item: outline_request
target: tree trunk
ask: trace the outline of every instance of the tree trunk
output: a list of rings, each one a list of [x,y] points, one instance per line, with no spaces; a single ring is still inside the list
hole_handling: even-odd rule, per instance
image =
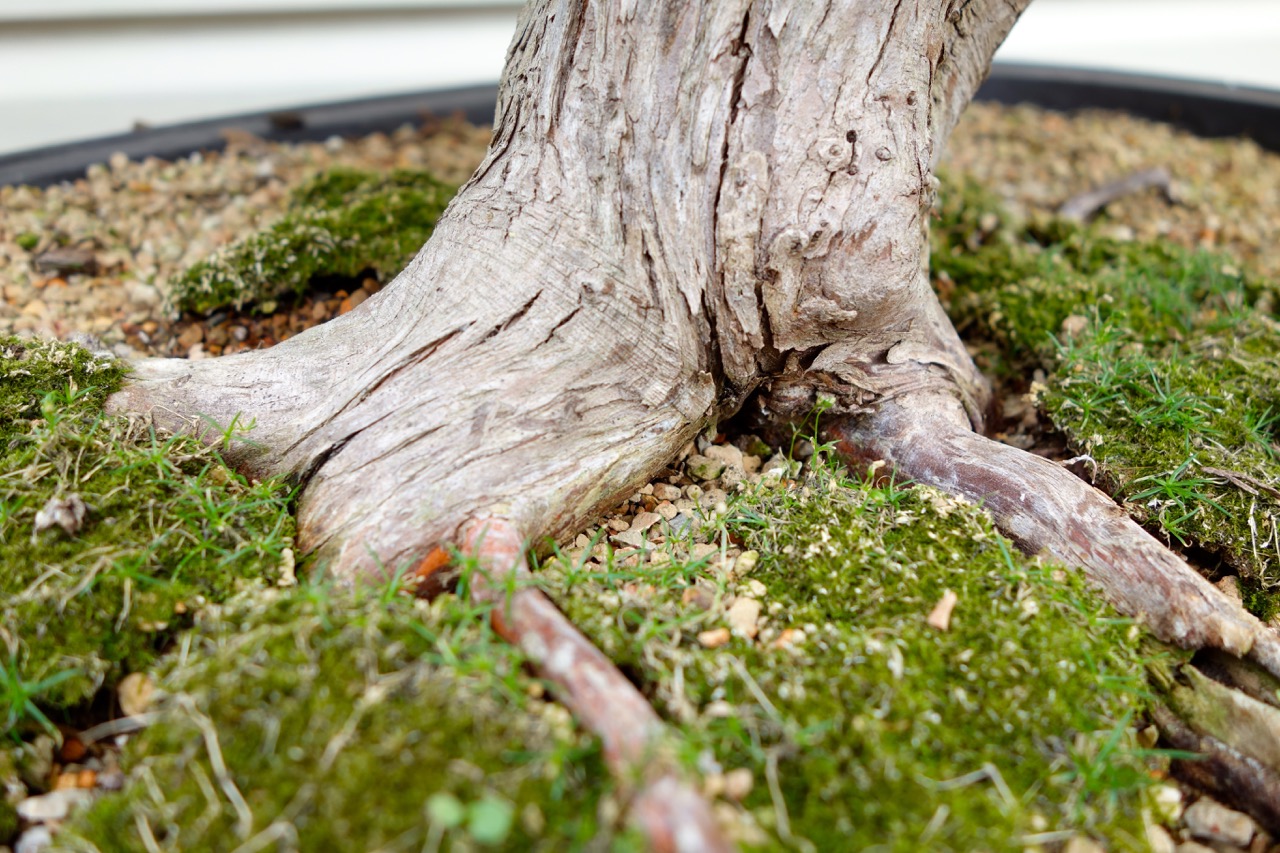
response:
[[[151,412],[161,425],[178,428],[198,415],[225,427],[237,416],[256,427],[234,450],[234,461],[255,475],[289,474],[301,482],[300,543],[345,577],[417,560],[479,514],[510,519],[528,538],[565,535],[646,479],[710,422],[733,412],[763,383],[781,415],[809,407],[816,387],[835,392],[844,411],[864,411],[880,399],[923,387],[951,388],[979,424],[986,390],[929,288],[925,237],[935,152],[978,83],[1017,10],[1006,3],[590,3],[542,0],[522,14],[502,85],[491,152],[442,218],[430,243],[390,286],[355,311],[266,351],[207,361],[144,361],[114,406]]]

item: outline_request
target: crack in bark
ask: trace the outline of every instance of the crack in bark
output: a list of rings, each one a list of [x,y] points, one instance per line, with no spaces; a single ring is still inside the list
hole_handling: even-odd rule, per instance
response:
[[[526,316],[534,304],[543,294],[543,290],[538,290],[509,316],[493,327],[478,342],[482,343],[508,330]]]
[[[579,294],[578,302],[572,310],[565,316],[554,324],[543,339],[533,346],[534,349],[540,348],[548,344],[557,333],[578,315],[582,308],[581,294]]]
[[[405,371],[420,363],[429,359],[444,345],[464,332],[472,324],[468,324],[463,327],[449,330],[449,332],[417,348],[405,356],[371,384],[361,388],[359,393],[348,401],[334,414],[334,418],[338,418],[378,393],[379,389]],[[303,437],[289,446],[285,453],[289,453],[300,444],[310,437],[311,433],[305,433]]]
[[[363,432],[391,416],[387,413],[345,436],[335,441],[312,458],[304,469],[297,474],[296,481],[300,489],[305,489],[307,485],[328,461],[337,455],[351,442]]]
[[[557,75],[554,82],[547,127],[547,136],[549,141],[555,138],[571,73],[574,67],[580,39],[584,29],[583,25],[587,3],[569,3],[568,19],[564,24],[564,42],[569,45],[566,59],[557,70]],[[554,14],[548,22],[554,22]]]
[[[739,107],[748,67],[754,53],[748,41],[751,13],[749,7],[744,14],[737,38],[732,42],[731,53],[740,59],[734,71],[728,100],[729,114],[722,141],[718,176],[713,196],[709,230],[712,246],[716,246],[720,229],[720,211],[729,165],[729,158],[733,132],[738,119]],[[726,374],[723,365],[717,318],[718,313],[710,300],[710,288],[702,293],[702,308],[708,324],[713,372],[719,380]],[[727,293],[724,266],[717,249],[713,248],[713,263],[719,268],[718,287],[722,294]],[[761,306],[760,311],[764,313],[763,293],[758,277],[755,286],[757,304]],[[744,388],[739,394],[744,397],[747,392]]]
[[[870,89],[872,79],[884,58],[892,38],[892,34],[897,21],[900,9],[904,0],[897,0],[891,14],[889,23],[884,37],[881,41],[878,54],[867,74],[865,80],[866,86]]]

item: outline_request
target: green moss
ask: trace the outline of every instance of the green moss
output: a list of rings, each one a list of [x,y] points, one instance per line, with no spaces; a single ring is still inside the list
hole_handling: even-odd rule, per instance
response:
[[[999,345],[1008,371],[1047,370],[1048,378],[1039,400],[1076,453],[1092,456],[1100,478],[1136,517],[1162,530],[1174,543],[1199,546],[1217,555],[1242,577],[1250,609],[1264,619],[1276,612],[1280,578],[1280,491],[1280,434],[1280,329],[1271,313],[1276,304],[1276,283],[1256,280],[1226,258],[1164,242],[1130,243],[1109,239],[1094,229],[1056,221],[1017,224],[974,189],[962,187],[945,207],[932,247],[935,270],[950,280],[949,308],[958,325],[973,336]]]
[[[90,696],[106,680],[150,665],[173,635],[207,601],[225,599],[245,577],[275,577],[292,533],[288,489],[277,483],[250,484],[222,464],[215,450],[187,437],[161,437],[140,421],[102,414],[103,400],[119,385],[125,369],[113,359],[94,356],[74,343],[0,339],[0,566],[0,620],[6,640],[0,707],[4,732],[35,716],[28,701],[45,710],[67,706]],[[62,516],[38,525],[41,516]]]
[[[18,235],[15,240],[16,244],[25,251],[31,251],[35,249],[39,242],[39,234],[29,232]]]
[[[19,827],[19,820],[15,806],[6,799],[0,798],[0,840],[8,840],[16,837]]]
[[[764,492],[731,506],[722,541],[760,549],[763,559],[749,578],[734,582],[721,575],[707,611],[686,603],[685,587],[707,566],[676,564],[639,571],[613,566],[590,573],[561,557],[545,567],[540,577],[576,624],[638,680],[666,717],[680,722],[692,759],[704,770],[747,768],[755,782],[741,807],[745,840],[770,849],[996,850],[1085,832],[1107,839],[1111,849],[1145,849],[1140,812],[1150,767],[1132,744],[1128,723],[1141,704],[1144,659],[1136,647],[1137,628],[1115,617],[1074,575],[1026,559],[1013,552],[982,511],[929,489],[876,488],[820,469],[799,492]],[[726,624],[727,596],[758,595],[768,616],[755,642],[739,636],[720,648],[704,648],[697,635]],[[933,629],[925,620],[947,589],[959,596],[948,631]]]
[[[225,850],[255,836],[302,850],[451,849],[558,850],[588,847],[626,849],[626,837],[615,837],[611,822],[618,813],[597,742],[575,731],[564,709],[535,698],[542,688],[526,673],[520,653],[492,635],[485,613],[447,595],[430,605],[393,594],[356,600],[312,586],[290,593],[260,591],[243,597],[188,636],[165,670],[163,718],[130,747],[131,783],[124,794],[102,799],[72,827],[81,840],[68,846],[106,851],[148,849],[143,830],[167,850]]]
[[[274,301],[288,294],[303,294],[318,277],[354,278],[371,269],[385,280],[401,270],[426,241],[456,188],[441,183],[424,171],[398,170],[383,174],[336,167],[295,191],[286,216],[274,225],[242,239],[191,268],[175,285],[173,299],[178,308],[204,313],[230,305],[239,308],[252,304],[265,311],[274,310]]]

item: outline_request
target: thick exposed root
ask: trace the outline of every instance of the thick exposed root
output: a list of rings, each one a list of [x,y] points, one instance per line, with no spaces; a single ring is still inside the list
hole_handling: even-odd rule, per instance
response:
[[[510,522],[489,518],[469,524],[464,532],[464,552],[477,560],[479,570],[471,577],[470,592],[475,600],[493,605],[492,620],[497,633],[526,652],[542,676],[557,685],[560,699],[588,729],[602,738],[606,763],[623,785],[634,791],[630,805],[630,820],[646,837],[653,851],[717,852],[735,849],[723,836],[705,799],[681,778],[673,758],[663,752],[664,724],[641,694],[609,660],[577,630],[542,592],[529,586],[523,539]]]
[[[883,458],[904,477],[974,500],[988,508],[1003,531],[1031,553],[1044,552],[1069,565],[1081,566],[1120,611],[1141,621],[1160,639],[1185,648],[1214,648],[1254,660],[1273,674],[1280,675],[1280,637],[1221,593],[1131,519],[1112,499],[1052,462],[973,433],[961,406],[947,394],[923,394],[884,404],[875,415],[838,421],[831,430],[847,460],[859,466]]]

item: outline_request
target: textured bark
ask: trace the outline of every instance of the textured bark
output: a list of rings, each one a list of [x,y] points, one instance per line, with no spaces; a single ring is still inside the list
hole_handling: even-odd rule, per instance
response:
[[[508,59],[489,156],[440,221],[433,239],[395,282],[351,313],[266,351],[214,360],[142,362],[115,407],[150,412],[162,426],[183,427],[201,415],[225,427],[237,416],[257,426],[232,455],[250,473],[292,475],[304,485],[299,504],[300,543],[345,577],[418,560],[438,543],[458,541],[460,525],[480,515],[506,518],[531,539],[573,532],[668,461],[692,436],[766,384],[771,410],[784,414],[811,406],[815,389],[834,391],[844,410],[867,410],[875,401],[925,387],[951,387],[978,424],[987,391],[928,287],[925,234],[934,154],[1023,4],[982,2],[785,3],[732,0],[710,4],[540,1],[525,9]]]

